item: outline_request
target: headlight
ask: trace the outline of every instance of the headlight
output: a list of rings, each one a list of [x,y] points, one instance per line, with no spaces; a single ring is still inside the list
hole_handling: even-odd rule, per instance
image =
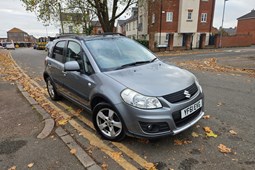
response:
[[[202,94],[202,88],[200,84],[199,83],[198,79],[195,77],[195,80],[196,84],[201,92]]]
[[[130,89],[125,89],[121,94],[122,99],[127,103],[133,106],[144,109],[150,109],[161,108],[162,106],[158,99],[155,97],[153,97],[145,96],[134,91]]]

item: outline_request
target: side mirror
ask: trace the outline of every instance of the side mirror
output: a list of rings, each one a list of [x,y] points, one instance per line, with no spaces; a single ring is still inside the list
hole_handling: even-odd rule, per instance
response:
[[[65,63],[64,66],[64,71],[80,71],[80,67],[77,61],[69,61]]]

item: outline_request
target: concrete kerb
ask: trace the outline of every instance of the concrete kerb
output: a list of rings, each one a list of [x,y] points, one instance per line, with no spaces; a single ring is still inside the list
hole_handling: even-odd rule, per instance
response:
[[[50,135],[54,127],[55,123],[55,122],[47,112],[40,106],[38,104],[32,97],[30,97],[29,93],[24,90],[22,85],[17,81],[16,82],[17,87],[19,90],[28,101],[36,110],[43,118],[44,123],[44,127],[42,131],[36,138],[43,139]],[[16,68],[20,70],[21,73],[25,76],[27,76],[24,72],[16,63],[9,52],[8,55],[8,57],[12,60],[15,65]]]
[[[44,123],[44,127],[42,131],[36,138],[43,139],[49,136],[54,128],[55,122],[45,110],[40,106],[38,104],[32,97],[30,97],[29,93],[24,90],[22,86],[22,85],[19,84],[19,82],[16,82],[17,86],[19,90],[28,101],[30,104],[43,118]]]
[[[55,131],[56,133],[70,149],[75,149],[75,152],[73,153],[79,160],[86,169],[91,170],[101,170],[101,168],[98,164],[97,166],[96,162],[80,147],[74,140],[62,127],[58,127]]]
[[[85,168],[89,170],[101,170],[102,168],[81,148],[75,141],[62,127],[58,127],[55,131],[56,133],[61,139],[70,149],[74,149],[74,148],[78,151],[73,155],[75,155]],[[35,110],[42,116],[44,123],[44,127],[42,131],[36,138],[43,139],[49,136],[54,128],[55,124],[55,121],[51,118],[50,114],[43,109],[29,94],[29,93],[25,91],[23,87],[20,83],[16,81],[16,85],[19,90],[28,101]],[[9,57],[13,60],[15,65],[21,72],[24,76],[27,76],[24,72],[16,63],[12,57],[10,53],[9,54],[8,58]]]

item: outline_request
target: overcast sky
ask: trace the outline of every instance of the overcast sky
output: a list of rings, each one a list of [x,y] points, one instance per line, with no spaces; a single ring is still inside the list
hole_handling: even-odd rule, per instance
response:
[[[44,36],[48,35],[53,36],[60,30],[58,24],[48,26],[46,33],[46,28],[43,23],[38,21],[36,16],[34,13],[26,11],[24,6],[22,6],[22,2],[19,0],[0,0],[0,37],[8,37],[6,32],[14,27],[20,28],[21,29],[29,34],[36,36],[34,37]],[[225,19],[224,23],[224,27],[235,27],[237,24],[237,18],[242,16],[248,13],[253,9],[255,9],[255,0],[228,0],[226,3]],[[213,25],[217,28],[221,26],[222,15],[223,11],[223,6],[224,0],[216,0],[216,3],[214,19],[214,23]]]

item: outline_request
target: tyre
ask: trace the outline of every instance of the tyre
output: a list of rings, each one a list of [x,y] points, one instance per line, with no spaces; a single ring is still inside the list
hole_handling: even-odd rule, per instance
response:
[[[113,141],[120,141],[125,138],[124,124],[120,116],[119,115],[112,106],[107,103],[99,103],[93,110],[93,122],[94,126],[99,134],[105,139]]]
[[[55,87],[51,79],[50,78],[49,76],[46,80],[47,88],[48,93],[51,99],[56,101],[60,99],[60,96],[59,96]]]

